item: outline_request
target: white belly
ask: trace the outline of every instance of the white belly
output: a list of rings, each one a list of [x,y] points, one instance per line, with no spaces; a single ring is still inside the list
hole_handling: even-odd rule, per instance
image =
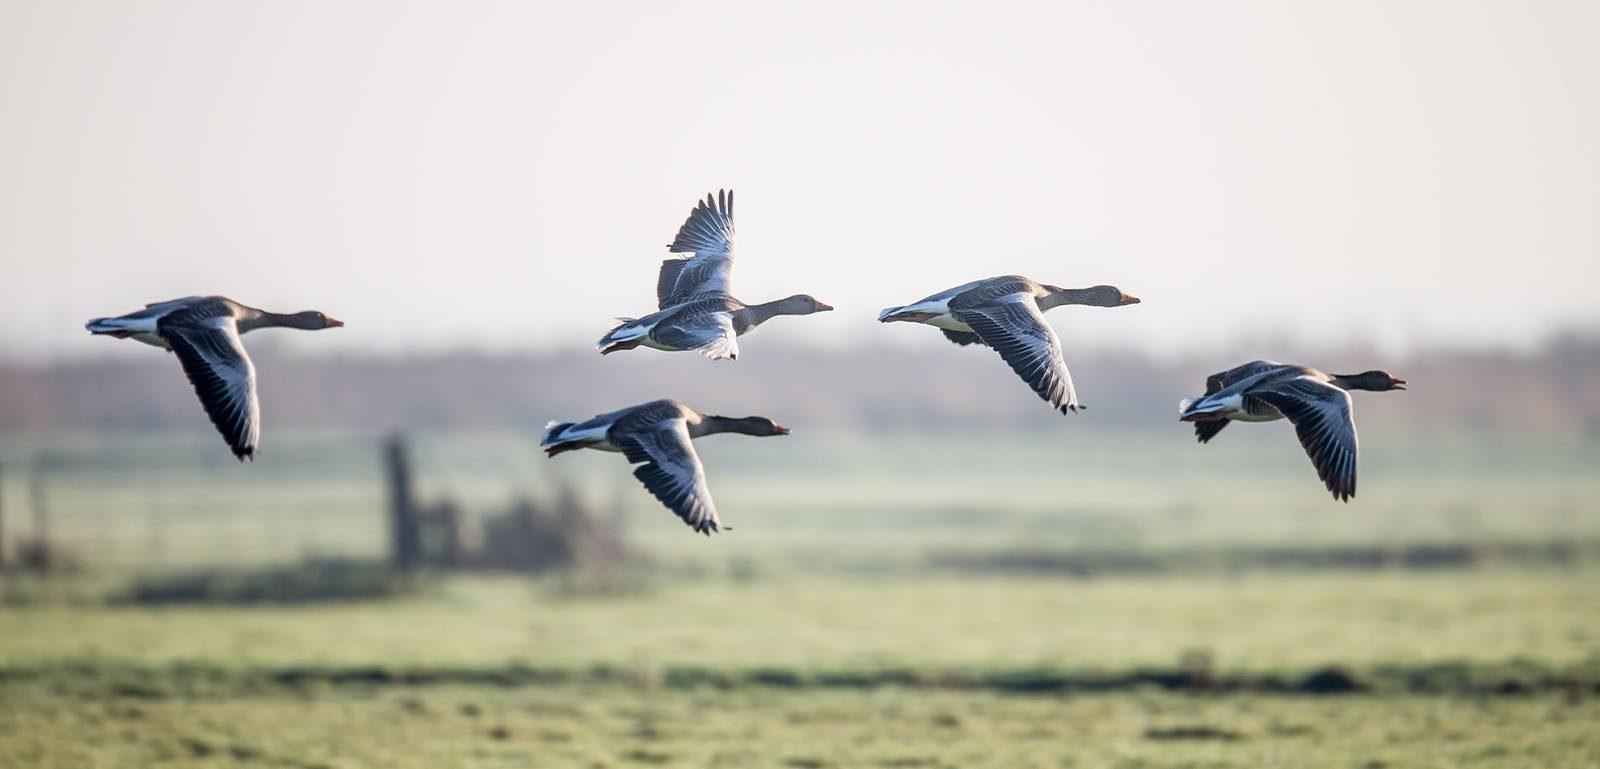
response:
[[[137,341],[164,349],[170,350],[172,346],[163,338],[154,334],[139,333],[132,336],[131,338]]]
[[[1268,422],[1283,419],[1283,416],[1279,413],[1273,413],[1258,415],[1251,414],[1244,411],[1240,411],[1229,414],[1229,418],[1234,421],[1249,422]]]
[[[971,327],[951,314],[947,312],[943,314],[930,319],[923,323],[943,329],[962,332],[974,333]]]
[[[1282,415],[1274,410],[1263,414],[1252,414],[1245,407],[1245,398],[1241,395],[1236,395],[1216,402],[1222,405],[1220,410],[1224,412],[1230,420],[1245,422],[1265,422],[1283,419]]]

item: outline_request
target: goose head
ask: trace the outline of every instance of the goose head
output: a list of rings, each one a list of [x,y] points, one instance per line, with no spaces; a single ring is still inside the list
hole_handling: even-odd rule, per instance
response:
[[[796,294],[777,301],[773,303],[778,314],[789,315],[806,315],[834,310],[832,306],[826,304],[807,294]]]
[[[1082,289],[1068,289],[1048,285],[1044,288],[1057,298],[1059,303],[1103,307],[1115,307],[1141,303],[1140,299],[1125,292],[1113,285],[1098,285]]]
[[[305,330],[318,330],[341,327],[345,325],[343,322],[332,318],[320,311],[312,310],[307,310],[284,316],[279,325],[287,327]]]
[[[734,432],[754,436],[780,436],[790,434],[790,429],[769,418],[761,416],[752,416],[740,418],[735,418],[716,416],[708,416],[706,420],[716,432]]]
[[[1380,370],[1370,370],[1359,374],[1340,377],[1347,389],[1357,389],[1371,391],[1405,390],[1406,381],[1394,376],[1388,372]]]

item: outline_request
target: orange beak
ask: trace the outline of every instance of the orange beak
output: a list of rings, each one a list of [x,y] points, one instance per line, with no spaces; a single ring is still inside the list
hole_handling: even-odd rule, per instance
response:
[[[326,320],[326,327],[331,328],[344,327],[344,322],[328,317]]]
[[[1131,295],[1124,295],[1120,303],[1122,305],[1138,304],[1142,302],[1140,299]]]
[[[818,312],[827,311],[832,311],[835,307],[816,300],[814,310]]]
[[[774,423],[774,427],[777,435],[787,435],[791,432],[789,428],[780,424]]]

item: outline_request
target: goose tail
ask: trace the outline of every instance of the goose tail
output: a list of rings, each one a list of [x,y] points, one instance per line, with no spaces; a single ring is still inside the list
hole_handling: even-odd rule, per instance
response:
[[[85,328],[93,334],[114,334],[130,330],[126,321],[118,318],[101,317],[92,319],[85,324]]]
[[[560,441],[561,434],[566,430],[572,427],[576,423],[569,421],[550,421],[545,426],[540,441],[540,445],[547,448]]]
[[[545,449],[548,458],[565,452],[584,448],[586,444],[580,440],[567,440],[563,437],[566,431],[574,426],[575,422],[565,421],[550,421],[545,427],[540,440],[540,446]]]
[[[597,341],[596,346],[602,355],[621,350],[631,349],[640,345],[650,330],[649,325],[640,323],[635,319],[617,318],[621,323],[611,329]]]

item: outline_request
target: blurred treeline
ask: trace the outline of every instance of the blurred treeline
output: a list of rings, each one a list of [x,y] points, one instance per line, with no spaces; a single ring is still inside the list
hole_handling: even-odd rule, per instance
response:
[[[396,429],[537,429],[550,419],[581,417],[655,397],[676,397],[712,413],[764,413],[796,427],[968,430],[1024,427],[1046,423],[1049,414],[991,351],[954,348],[932,334],[927,344],[911,348],[810,348],[757,339],[737,362],[708,362],[692,355],[641,351],[603,358],[586,349],[521,353],[450,352],[358,355],[297,352],[267,338],[254,347],[265,417],[273,429],[304,428],[373,433]],[[1284,342],[1173,360],[1111,350],[1076,350],[1066,338],[1069,361],[1090,421],[1099,426],[1171,429],[1177,398],[1201,392],[1206,374],[1258,357],[1302,363],[1341,374],[1384,367],[1411,382],[1406,394],[1360,397],[1357,406],[1362,419],[1381,419],[1393,429],[1600,434],[1600,333],[1564,333],[1530,351],[1430,349],[1397,356],[1363,345],[1316,349]],[[134,431],[207,428],[176,362],[156,351],[138,348],[98,358],[50,362],[0,362],[0,432],[39,435],[54,432]]]

